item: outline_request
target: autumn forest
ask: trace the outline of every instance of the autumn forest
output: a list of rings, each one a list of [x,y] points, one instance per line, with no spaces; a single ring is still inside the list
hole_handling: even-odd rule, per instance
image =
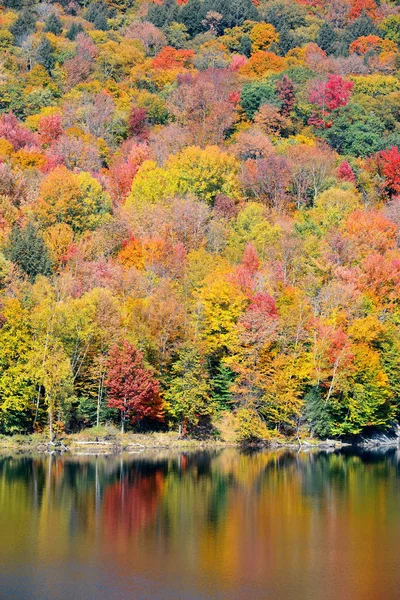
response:
[[[3,0],[0,10],[0,434],[50,432],[50,437],[111,423],[127,431],[180,431],[182,435],[221,435],[221,428],[230,428],[241,442],[287,437],[344,438],[392,429],[400,417],[400,4],[399,0],[66,0],[42,2]]]

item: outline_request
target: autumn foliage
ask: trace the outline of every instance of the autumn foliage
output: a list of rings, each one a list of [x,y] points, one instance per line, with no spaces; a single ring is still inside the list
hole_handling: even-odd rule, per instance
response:
[[[218,434],[226,421],[239,441],[288,437],[348,438],[390,428],[399,421],[400,365],[400,122],[400,6],[388,0],[276,1],[169,0],[148,2],[108,1],[37,3],[34,11],[26,2],[7,0],[0,17],[0,387],[0,434],[71,431],[113,422],[130,431],[171,429],[182,435]],[[133,508],[126,521],[132,528],[136,518]]]

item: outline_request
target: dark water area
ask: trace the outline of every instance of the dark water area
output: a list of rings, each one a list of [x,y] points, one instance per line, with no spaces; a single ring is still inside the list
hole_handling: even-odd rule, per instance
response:
[[[143,454],[120,457],[0,457],[0,599],[153,600],[394,600],[400,597],[400,453],[394,449],[384,452],[298,453],[285,451],[248,454],[229,449],[216,452]]]

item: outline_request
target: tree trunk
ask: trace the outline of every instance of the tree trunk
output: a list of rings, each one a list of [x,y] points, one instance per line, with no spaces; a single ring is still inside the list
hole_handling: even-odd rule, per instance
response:
[[[49,407],[49,434],[50,442],[54,441],[53,440],[53,411],[52,407]]]

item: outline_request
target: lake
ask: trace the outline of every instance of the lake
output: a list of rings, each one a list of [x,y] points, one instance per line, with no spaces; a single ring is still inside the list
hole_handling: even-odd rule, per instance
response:
[[[175,453],[166,451],[108,457],[66,456],[0,458],[0,599],[133,600],[393,600],[400,598],[400,453],[394,449],[383,452],[362,451],[299,453],[286,450],[249,453],[226,449],[213,452]]]

